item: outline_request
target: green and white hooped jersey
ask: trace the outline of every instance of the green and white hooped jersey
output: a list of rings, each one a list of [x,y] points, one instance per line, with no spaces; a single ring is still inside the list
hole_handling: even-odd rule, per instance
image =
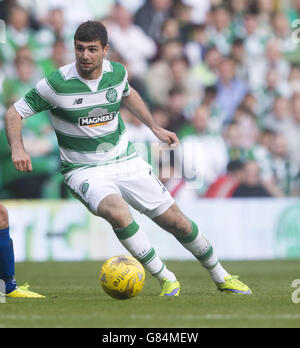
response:
[[[60,69],[42,80],[28,93],[15,104],[16,109],[23,119],[32,116],[44,110],[50,111],[60,150],[63,175],[73,170],[82,167],[101,165],[130,159],[137,156],[134,147],[128,140],[125,126],[119,113],[122,97],[130,95],[130,87],[127,80],[127,71],[122,64],[103,60],[103,72],[97,90],[93,91],[86,81],[81,78],[77,71],[75,62]]]

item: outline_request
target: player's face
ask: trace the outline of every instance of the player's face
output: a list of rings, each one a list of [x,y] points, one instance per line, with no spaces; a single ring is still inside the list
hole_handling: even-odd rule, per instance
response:
[[[85,78],[91,78],[95,79],[99,77],[102,71],[103,58],[107,56],[108,50],[109,49],[108,45],[103,48],[100,41],[87,42],[79,41],[75,41],[75,52],[78,72]]]

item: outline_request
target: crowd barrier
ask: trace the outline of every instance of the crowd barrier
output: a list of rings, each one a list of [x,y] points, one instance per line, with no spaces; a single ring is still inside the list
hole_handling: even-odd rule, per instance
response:
[[[198,224],[199,228],[212,243],[221,260],[260,260],[300,258],[300,199],[258,199],[208,200],[201,199],[187,202],[177,202],[184,213]],[[16,262],[31,261],[64,261],[103,260],[115,255],[128,253],[117,240],[110,225],[104,220],[94,216],[79,202],[73,199],[61,201],[1,201],[9,210],[11,233],[14,242]],[[174,237],[163,230],[147,217],[132,209],[135,220],[143,227],[156,251],[162,259],[187,260],[193,259],[192,255],[183,248]]]

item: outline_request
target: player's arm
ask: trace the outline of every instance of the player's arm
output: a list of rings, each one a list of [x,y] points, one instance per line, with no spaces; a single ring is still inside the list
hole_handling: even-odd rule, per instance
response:
[[[7,137],[11,148],[12,156],[12,161],[16,169],[21,172],[32,172],[32,165],[30,156],[26,152],[23,144],[22,137],[22,117],[17,111],[13,104],[8,110],[5,116],[5,124]]]
[[[161,141],[168,144],[172,148],[176,148],[180,143],[179,139],[178,139],[176,134],[158,126],[153,119],[151,114],[141,97],[136,90],[131,87],[130,94],[122,99],[123,103],[128,110],[136,117],[147,126],[148,126],[157,137]]]
[[[46,79],[43,79],[30,91],[22,98],[9,108],[5,116],[5,122],[7,137],[11,148],[12,156],[12,161],[16,169],[21,172],[32,172],[32,165],[30,157],[25,150],[22,138],[22,120],[35,115],[42,111],[49,110],[54,105],[56,105],[56,95],[47,84]]]

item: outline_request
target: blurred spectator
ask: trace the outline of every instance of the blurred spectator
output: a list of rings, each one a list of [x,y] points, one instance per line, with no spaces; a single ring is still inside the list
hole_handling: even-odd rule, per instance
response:
[[[270,168],[270,153],[269,149],[265,147],[261,140],[259,136],[261,134],[257,134],[258,139],[257,143],[251,146],[251,141],[252,137],[244,139],[242,125],[239,121],[233,121],[224,129],[224,138],[226,143],[228,154],[230,160],[238,160],[244,163],[255,160],[258,163],[261,175],[268,182],[272,176]]]
[[[223,6],[219,6],[212,9],[211,14],[212,18],[212,22],[208,29],[208,33],[210,40],[211,44],[217,48],[221,54],[226,55],[230,55],[231,46],[233,39],[233,34],[230,27],[231,19],[229,11]]]
[[[238,122],[239,128],[240,137],[241,139],[240,144],[242,148],[249,149],[253,148],[258,142],[259,136],[259,129],[257,125],[256,119],[254,114],[250,111],[241,105],[237,109],[234,116],[234,121]]]
[[[150,0],[145,2],[145,3],[137,12],[135,18],[135,22],[138,26],[142,28],[146,34],[156,41],[160,41],[160,36],[161,28],[166,19],[171,16],[171,12],[172,0]]]
[[[281,52],[286,53],[294,52],[297,48],[297,44],[291,40],[292,30],[288,21],[288,19],[284,13],[282,12],[277,12],[279,13],[275,13],[272,19],[273,31],[273,36],[277,39],[280,44],[280,46]]]
[[[109,39],[114,49],[120,53],[123,58],[127,61],[134,77],[138,78],[142,78],[146,72],[148,66],[147,61],[156,55],[156,46],[154,41],[143,32],[141,28],[134,24],[132,14],[125,8],[119,5],[115,5],[113,13],[113,22],[108,31]]]
[[[45,194],[47,186],[51,177],[58,173],[59,161],[55,136],[49,119],[47,114],[44,112],[36,117],[24,120],[23,129],[23,139],[24,147],[31,156],[34,172],[26,174],[17,172],[12,164],[10,150],[5,140],[4,130],[1,131],[1,139],[3,136],[3,141],[0,152],[1,164],[0,169],[3,187],[10,198],[40,198]],[[16,79],[6,79],[3,84],[3,98],[7,108],[29,91],[35,83],[34,78],[34,62],[30,59],[20,58],[15,61],[17,74]]]
[[[244,45],[244,41],[241,39],[235,39],[232,45],[232,52],[231,56],[235,62],[236,70],[236,77],[241,80],[248,82],[249,78],[247,65],[246,54]]]
[[[209,86],[205,88],[203,97],[202,102],[204,104],[208,106],[210,110],[210,130],[219,134],[221,134],[222,130],[222,111],[218,106],[216,101],[217,93],[217,88],[214,86]]]
[[[296,93],[300,93],[300,65],[296,64],[292,64],[294,65],[291,65],[291,68],[288,80],[288,82],[286,85],[286,95],[289,99],[290,98]]]
[[[45,24],[42,29],[37,32],[35,37],[38,44],[39,49],[37,53],[38,60],[44,60],[51,56],[53,52],[53,46],[57,42],[63,41],[66,47],[65,59],[69,62],[74,58],[73,48],[74,42],[73,35],[74,37],[74,28],[67,23],[65,12],[62,10],[64,9],[59,6],[50,9],[48,14],[45,20]]]
[[[27,46],[33,49],[34,45],[34,35],[33,31],[29,28],[29,19],[28,14],[25,9],[19,6],[15,5],[9,9],[8,15],[8,19],[6,31],[6,42],[5,46],[0,44],[0,53],[1,57],[4,62],[12,62],[15,58],[16,50],[20,47]]]
[[[182,127],[186,124],[187,120],[184,114],[184,110],[186,105],[186,101],[187,95],[183,89],[179,87],[174,87],[174,88],[170,90],[169,95],[168,104],[168,108],[170,116],[170,122],[168,128],[171,131],[176,132]]]
[[[256,96],[254,95],[255,94],[250,92],[246,94],[240,106],[250,112],[256,119],[257,124],[259,124],[258,116],[259,116],[258,102]]]
[[[145,85],[144,80],[133,75],[132,70],[131,72],[131,67],[128,62],[124,61],[122,57],[120,56],[118,52],[111,50],[110,58],[108,58],[112,61],[118,62],[122,64],[123,64],[127,71],[128,77],[128,81],[131,87],[132,87],[138,91],[145,102],[146,104],[150,103],[147,91]]]
[[[275,101],[280,95],[281,97],[280,89],[279,85],[280,83],[277,71],[274,69],[270,69],[267,73],[265,83],[260,87],[254,90],[254,94],[257,100],[258,108],[258,114],[261,119],[271,112]]]
[[[236,189],[233,193],[232,198],[266,198],[271,197],[268,191],[264,187],[261,183],[260,178],[260,172],[258,164],[254,161],[250,161],[245,164],[244,171],[243,179],[240,185]]]
[[[263,85],[268,72],[271,69],[276,70],[281,84],[285,84],[287,83],[290,71],[290,67],[289,63],[285,60],[280,48],[280,42],[276,39],[272,39],[267,42],[265,50],[265,58],[261,59],[257,61],[253,61],[253,63],[249,65],[249,76],[255,75],[251,79],[250,83],[253,88],[258,88]]]
[[[290,71],[290,67],[288,63],[284,58],[281,51],[280,45],[280,41],[277,40],[279,39],[274,39],[269,41],[266,47],[266,57],[267,59],[265,63],[265,70],[263,71],[267,71],[270,69],[276,69],[278,73],[281,80],[285,82],[288,78],[289,73]]]
[[[272,17],[275,11],[275,2],[272,0],[257,0],[258,19],[261,30],[268,35],[272,34],[271,33],[272,27],[272,22],[271,24]]]
[[[242,141],[240,129],[240,125],[235,121],[233,121],[227,125],[224,130],[223,135],[229,154],[231,160],[238,160],[245,161],[246,157],[245,159],[241,153],[240,154],[242,146],[241,145]]]
[[[208,186],[214,182],[225,170],[228,162],[227,151],[223,138],[219,135],[209,131],[210,111],[209,107],[205,105],[201,105],[196,109],[192,123],[194,134],[186,135],[182,140],[182,152],[184,163],[184,172],[187,178],[191,179],[193,178],[200,183],[198,189],[202,189],[200,193],[204,194]]]
[[[244,21],[244,26],[246,31],[245,40],[245,48],[247,56],[249,60],[262,58],[264,54],[266,44],[269,38],[269,36],[262,32],[259,26],[259,22],[258,17],[256,12],[249,12],[245,14]]]
[[[103,18],[109,15],[112,7],[116,0],[101,0],[99,3],[99,0],[87,0],[89,1],[75,0],[70,1],[62,0],[49,0],[45,1],[35,0],[17,0],[21,5],[33,14],[35,18],[44,25],[48,20],[49,13],[54,9],[60,9],[62,10],[68,27],[73,30],[82,22],[95,18]]]
[[[222,175],[210,186],[205,194],[205,198],[231,198],[234,192],[241,183],[243,179],[244,175],[244,164],[238,160],[236,161],[232,161],[228,163],[227,168],[227,173],[224,175]]]
[[[279,133],[285,130],[289,125],[291,121],[291,114],[290,105],[288,100],[282,97],[278,97],[275,101],[273,107],[272,112],[266,116],[263,122],[263,126],[266,128],[270,129],[277,133]]]
[[[288,126],[283,131],[286,137],[289,147],[289,151],[291,160],[297,164],[299,167],[300,165],[300,150],[299,152],[300,146],[300,96],[299,94],[295,94],[292,99],[291,106],[291,112],[292,116],[291,121]]]
[[[170,63],[170,67],[172,83],[172,88],[181,88],[185,94],[185,98],[186,103],[191,103],[193,104],[199,102],[200,98],[200,92],[201,92],[200,88],[197,84],[197,82],[189,68],[188,60],[184,57],[179,57],[173,59]]]
[[[200,63],[203,61],[209,45],[205,25],[194,25],[192,29],[191,30],[191,35],[190,39],[185,46],[185,53],[188,59],[190,64],[193,65]]]
[[[13,77],[5,79],[3,83],[3,99],[4,103],[7,108],[17,101],[18,99],[29,91],[36,82],[34,76],[35,70],[35,66],[33,60],[29,57],[26,58],[21,56],[16,58],[15,63],[16,75],[17,73],[15,80]]]
[[[68,61],[67,58],[67,52],[65,44],[63,40],[59,39],[57,39],[57,41],[53,44],[52,51],[51,55],[47,58],[39,62],[42,72],[44,76],[47,76],[58,69],[62,66],[66,65]]]
[[[272,142],[273,144],[273,139],[277,133],[272,130],[267,128],[263,128],[260,133],[260,138],[259,142],[262,146],[264,148],[270,152],[271,152]]]
[[[235,111],[238,106],[243,100],[248,91],[247,85],[240,79],[236,78],[235,63],[232,59],[228,58],[224,58],[222,62],[219,64],[219,68],[218,70],[219,74],[219,78],[217,84],[217,88],[218,92],[217,97],[217,103],[221,110],[222,109],[224,123],[228,123],[232,120]]]
[[[139,8],[143,6],[146,0],[118,0],[118,2],[121,6],[125,7],[133,14],[135,14],[138,10]]]
[[[211,5],[211,4],[209,0],[201,0],[203,1],[195,0],[182,0],[183,3],[191,8],[191,14],[190,18],[192,23],[197,24],[201,24],[205,22],[207,18],[206,17],[207,14],[210,9]]]
[[[248,0],[232,0],[227,2],[230,8],[230,10],[232,14],[232,22],[231,20],[232,30],[234,35],[236,39],[241,39],[245,38],[246,34],[246,30],[244,24],[244,17],[246,13],[247,10]]]
[[[185,43],[189,40],[193,26],[191,18],[192,16],[192,7],[188,5],[181,1],[175,1],[173,9],[172,14],[178,21],[180,25],[180,29],[182,41]]]
[[[222,59],[220,52],[214,47],[209,47],[205,53],[204,57],[204,61],[197,64],[191,67],[191,73],[195,79],[198,83],[199,87],[214,86],[217,82],[218,77],[217,70]]]
[[[269,191],[274,192],[276,196],[298,196],[300,192],[299,191],[299,166],[295,163],[291,161],[289,157],[288,146],[287,140],[283,134],[277,134],[273,139],[271,150],[271,156],[270,161],[271,169],[273,174],[272,183],[268,183]]]
[[[162,43],[166,42],[170,40],[181,40],[181,36],[179,22],[177,19],[173,18],[169,18],[165,20],[166,21],[162,24],[161,33],[161,34],[159,42]]]
[[[173,86],[172,73],[170,67],[171,62],[178,58],[181,58],[183,54],[183,45],[180,41],[176,40],[171,40],[166,42],[162,45],[161,50],[160,58],[151,65],[145,77],[145,84],[148,91],[149,99],[153,105],[167,106],[168,95]]]

